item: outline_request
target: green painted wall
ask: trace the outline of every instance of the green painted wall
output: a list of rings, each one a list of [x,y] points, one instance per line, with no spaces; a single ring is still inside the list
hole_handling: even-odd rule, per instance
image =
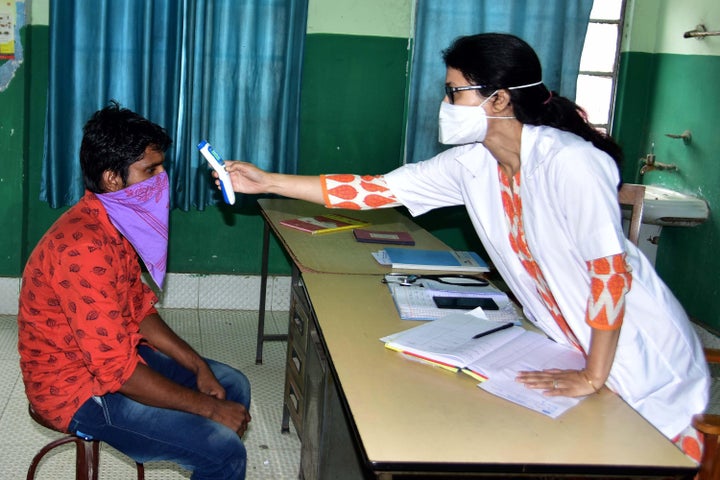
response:
[[[26,121],[25,95],[27,78],[25,64],[21,64],[12,81],[4,91],[0,93],[0,216],[2,220],[3,233],[0,237],[0,276],[17,276],[22,260],[19,254],[22,246],[22,224],[24,197],[24,154],[25,147],[23,135]],[[25,41],[25,30],[23,32],[21,41]]]
[[[720,250],[720,221],[714,212],[720,205],[720,163],[717,159],[720,148],[717,119],[720,108],[720,91],[717,86],[720,75],[720,36],[700,40],[683,38],[683,33],[704,22],[710,31],[719,29],[720,5],[714,0],[698,0],[690,4],[676,0],[631,0],[628,4],[628,14],[621,58],[614,134],[623,147],[626,155],[623,177],[625,181],[661,185],[700,196],[709,203],[710,219],[702,225],[690,228],[664,227],[661,234],[656,263],[656,270],[677,296],[689,314],[702,324],[720,333],[720,291],[716,280],[720,259],[715,253]],[[639,159],[647,153],[654,141],[657,162],[677,164],[679,172],[653,171],[640,178],[639,173]],[[693,136],[691,145],[685,145],[681,140],[668,138],[665,134],[679,134],[689,129]]]
[[[402,164],[403,148],[403,116],[405,100],[405,66],[408,58],[407,39],[326,34],[309,34],[306,38],[301,103],[300,173],[308,174],[352,172],[374,174],[383,173]]]
[[[617,102],[623,106],[618,110],[617,137],[623,146],[627,155],[623,176],[626,181],[663,185],[681,191],[695,194],[707,200],[711,212],[709,220],[700,226],[690,228],[664,227],[660,239],[656,264],[657,271],[678,297],[691,316],[701,323],[720,332],[720,292],[716,280],[720,259],[715,253],[720,250],[720,221],[714,213],[720,203],[720,163],[717,158],[720,146],[716,117],[720,109],[720,92],[717,88],[717,80],[720,76],[720,56],[707,56],[624,52],[622,56],[622,65],[626,72],[620,85],[622,93]],[[655,143],[656,160],[665,163],[674,163],[680,168],[679,172],[653,171],[639,178],[639,158],[647,153],[651,142]],[[687,146],[680,140],[665,137],[665,133],[678,134],[689,129],[693,135],[692,143]]]
[[[311,34],[306,37],[306,57],[303,76],[302,100],[300,173],[307,174],[351,172],[365,174],[382,174],[401,165],[403,157],[404,108],[407,92],[405,71],[409,53],[407,39],[370,36]],[[442,209],[413,219],[419,224],[456,249],[471,249],[483,254],[484,250],[473,230],[464,207]]]

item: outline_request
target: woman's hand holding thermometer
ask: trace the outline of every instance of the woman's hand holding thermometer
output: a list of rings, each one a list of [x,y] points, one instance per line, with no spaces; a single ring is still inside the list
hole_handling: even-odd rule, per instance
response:
[[[198,149],[210,165],[217,173],[223,195],[225,202],[231,205],[235,204],[235,193],[234,193],[230,177],[225,168],[224,162],[222,158],[213,148],[208,142],[203,140],[197,146]]]

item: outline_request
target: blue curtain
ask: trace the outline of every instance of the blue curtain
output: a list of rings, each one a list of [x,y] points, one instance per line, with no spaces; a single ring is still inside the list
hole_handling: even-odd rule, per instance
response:
[[[581,54],[593,0],[516,0],[508,1],[486,0],[417,0],[413,56],[411,69],[406,144],[406,159],[408,163],[420,161],[431,157],[446,148],[437,141],[437,118],[445,81],[445,68],[441,54],[457,36],[489,32],[508,33],[518,36],[530,44],[536,51],[543,67],[543,81],[550,88],[569,98],[574,99]]]
[[[200,210],[221,200],[205,164],[195,147],[200,140],[207,139],[224,158],[250,161],[262,168],[280,172],[295,173],[297,160],[301,63],[307,16],[307,0],[65,0],[50,3],[50,66],[41,198],[53,207],[74,204],[84,194],[78,158],[83,126],[91,114],[113,99],[166,128],[174,142],[166,156],[171,181],[173,206],[186,210],[195,207]]]

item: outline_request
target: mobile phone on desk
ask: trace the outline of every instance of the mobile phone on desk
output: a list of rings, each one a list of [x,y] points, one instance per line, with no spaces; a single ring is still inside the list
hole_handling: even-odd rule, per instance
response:
[[[433,300],[437,307],[443,309],[456,309],[471,310],[480,307],[484,310],[498,310],[499,306],[497,304],[492,298],[472,297],[450,297],[434,296]]]

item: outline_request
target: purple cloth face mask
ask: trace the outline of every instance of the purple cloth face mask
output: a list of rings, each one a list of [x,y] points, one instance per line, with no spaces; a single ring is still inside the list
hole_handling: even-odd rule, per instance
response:
[[[169,218],[169,181],[166,173],[162,172],[148,179],[115,192],[96,194],[105,208],[112,223],[133,246],[143,261],[157,286],[162,289],[166,272]]]

